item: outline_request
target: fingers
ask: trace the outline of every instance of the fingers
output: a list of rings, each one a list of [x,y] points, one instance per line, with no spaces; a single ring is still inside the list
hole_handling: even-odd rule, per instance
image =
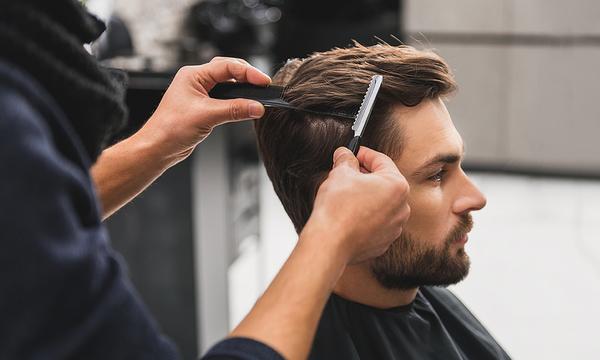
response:
[[[394,193],[398,194],[402,197],[410,191],[410,187],[408,183],[397,167],[393,160],[384,154],[363,146],[361,146],[358,153],[357,157],[361,167],[367,170],[368,172],[378,174],[386,174],[389,179],[394,179],[395,187]]]
[[[247,82],[256,85],[261,85],[265,86],[270,84],[271,80],[268,76],[249,64],[245,60],[230,58],[216,58],[207,64],[196,66],[192,66],[186,67],[186,71],[194,72],[195,77],[202,87],[208,91],[218,83],[234,79],[241,82]]]
[[[357,155],[357,158],[360,163],[361,167],[365,169],[370,172],[387,172],[395,174],[400,174],[400,173],[396,165],[391,158],[384,154],[363,146],[361,146]]]
[[[333,158],[333,169],[342,166],[347,166],[357,171],[360,171],[359,161],[349,149],[344,147],[338,147],[334,153]]]
[[[225,123],[259,118],[264,115],[264,106],[260,103],[255,101],[243,99],[224,100],[210,99],[211,98],[205,100],[203,107],[206,124],[212,127]]]

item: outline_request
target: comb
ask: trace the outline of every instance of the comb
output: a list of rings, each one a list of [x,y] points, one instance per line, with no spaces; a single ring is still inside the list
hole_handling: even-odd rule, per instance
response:
[[[297,107],[284,100],[283,97],[286,87],[271,85],[265,87],[244,83],[230,82],[228,83],[220,83],[214,86],[208,94],[212,98],[225,100],[230,99],[243,98],[258,101],[266,107],[279,108],[286,109],[319,115],[337,117],[355,120],[355,115],[338,112],[331,112]]]

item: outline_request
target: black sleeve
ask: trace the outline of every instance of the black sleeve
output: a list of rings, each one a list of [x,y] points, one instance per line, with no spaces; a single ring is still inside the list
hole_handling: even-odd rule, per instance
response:
[[[218,343],[209,350],[202,358],[202,360],[283,360],[284,358],[280,354],[270,347],[263,343],[247,338],[229,338]]]
[[[0,82],[0,359],[170,359],[178,357],[173,345],[161,335],[155,323],[129,283],[118,258],[109,245],[108,235],[99,218],[98,205],[88,170],[63,156],[55,147],[56,134],[50,132],[42,112],[32,104],[27,97]]]

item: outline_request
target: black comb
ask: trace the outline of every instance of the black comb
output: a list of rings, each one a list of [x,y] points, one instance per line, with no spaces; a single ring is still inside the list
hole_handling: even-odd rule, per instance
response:
[[[218,83],[209,93],[209,97],[217,99],[230,99],[241,98],[253,100],[260,102],[266,107],[270,107],[287,109],[309,113],[313,114],[351,119],[355,120],[355,115],[343,113],[322,111],[298,107],[294,106],[283,99],[285,87],[272,85],[264,87],[245,83],[230,82],[228,83]]]

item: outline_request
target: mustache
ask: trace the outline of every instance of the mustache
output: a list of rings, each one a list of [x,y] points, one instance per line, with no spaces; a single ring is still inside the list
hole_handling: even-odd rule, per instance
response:
[[[460,216],[458,224],[454,228],[449,235],[446,242],[448,245],[460,239],[472,230],[474,224],[473,221],[472,216],[469,212]]]

